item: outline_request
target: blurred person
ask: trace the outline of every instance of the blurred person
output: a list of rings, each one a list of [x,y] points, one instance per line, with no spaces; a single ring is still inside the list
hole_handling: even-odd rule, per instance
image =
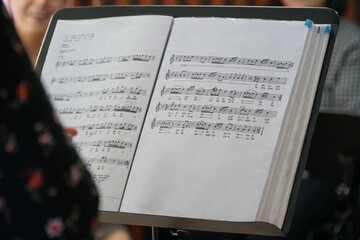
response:
[[[292,7],[325,7],[328,1],[326,0],[281,0],[283,5],[285,6]]]
[[[35,74],[27,56],[25,50],[18,37],[9,15],[0,0],[0,50],[1,54],[0,109],[0,240],[13,239],[25,240],[30,239],[93,239],[93,232],[97,225],[97,214],[98,198],[97,191],[89,173],[69,141],[65,136],[40,81]],[[24,0],[13,0],[19,2]]]
[[[4,4],[12,17],[16,30],[23,44],[33,66],[35,66],[37,57],[45,34],[49,23],[52,16],[57,10],[65,6],[66,0],[3,0]],[[77,129],[70,127],[66,127],[65,129],[70,139],[77,135]]]
[[[5,4],[10,12],[14,22],[15,27],[22,42],[28,54],[30,59],[33,66],[35,66],[36,61],[42,42],[43,38],[45,34],[50,20],[53,14],[59,9],[65,7],[67,1],[63,0],[3,0]]]
[[[12,18],[17,32],[24,46],[33,66],[35,66],[37,57],[45,34],[47,30],[47,28],[52,16],[57,10],[66,6],[66,0],[3,0]],[[110,229],[108,227],[106,238],[100,238],[104,240],[132,240],[129,233],[124,226],[119,225]],[[77,135],[77,129],[70,127],[66,127],[65,130],[67,136],[70,140]]]
[[[119,224],[115,224],[104,223],[100,224],[96,232],[95,233],[95,240],[131,240],[133,239],[130,233],[130,232],[126,226]]]

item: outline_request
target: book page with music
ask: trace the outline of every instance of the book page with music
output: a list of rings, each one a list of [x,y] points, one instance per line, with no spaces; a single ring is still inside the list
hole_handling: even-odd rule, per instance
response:
[[[257,213],[287,106],[290,97],[308,33],[307,27],[301,22],[214,18],[179,18],[175,20],[137,150],[120,211],[169,216],[230,221],[254,221]]]
[[[90,171],[96,183],[100,193],[100,210],[118,211],[124,188],[152,90],[172,21],[172,17],[158,16],[139,16],[135,17],[121,17],[87,20],[59,20],[55,29],[41,76],[53,104],[64,126],[77,128],[79,135],[73,138],[73,143]]]

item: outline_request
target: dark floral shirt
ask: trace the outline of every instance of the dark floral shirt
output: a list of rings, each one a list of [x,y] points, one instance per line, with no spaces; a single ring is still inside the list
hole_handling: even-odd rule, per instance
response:
[[[90,176],[59,123],[47,98],[39,79],[34,72],[22,45],[19,40],[12,23],[1,0],[0,3],[0,134],[0,239],[32,239],[36,240],[47,239],[92,239],[92,233],[96,227],[96,219],[98,200],[97,191]]]

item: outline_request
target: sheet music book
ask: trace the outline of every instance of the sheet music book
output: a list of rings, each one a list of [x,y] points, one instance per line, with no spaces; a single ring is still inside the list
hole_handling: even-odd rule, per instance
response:
[[[127,224],[140,224],[180,228],[273,235],[281,236],[309,122],[314,110],[314,101],[331,30],[331,24],[316,24],[310,20],[298,21],[212,17],[177,17],[150,14],[134,16],[115,16],[90,19],[58,19],[51,35],[49,45],[41,50],[46,56],[41,67],[41,78],[57,113],[65,126],[75,127],[79,133],[72,141],[92,174],[100,192],[100,210],[110,219]]]

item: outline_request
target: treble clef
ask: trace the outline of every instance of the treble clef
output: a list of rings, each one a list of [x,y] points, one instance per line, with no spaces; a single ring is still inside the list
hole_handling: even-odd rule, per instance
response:
[[[158,112],[160,110],[160,106],[161,106],[160,102],[159,102],[156,108],[156,112]]]
[[[155,117],[151,124],[151,128],[152,130],[155,126],[156,128],[156,119]]]
[[[165,87],[164,85],[161,91],[161,96],[163,96],[165,92]]]
[[[165,79],[168,80],[170,76],[170,70],[168,70],[165,76]]]

